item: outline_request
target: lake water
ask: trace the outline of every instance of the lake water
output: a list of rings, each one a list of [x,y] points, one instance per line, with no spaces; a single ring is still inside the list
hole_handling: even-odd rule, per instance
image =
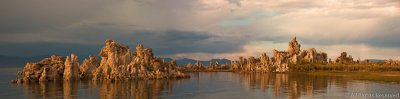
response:
[[[347,76],[347,74],[340,75],[336,74],[330,74],[326,75],[323,73],[312,74],[308,73],[243,73],[221,72],[204,72],[190,73],[191,78],[187,79],[173,80],[151,80],[129,81],[105,82],[80,81],[70,82],[58,82],[16,85],[9,82],[14,78],[18,69],[14,68],[0,68],[0,98],[4,99],[35,98],[86,98],[84,99],[101,98],[105,99],[114,98],[133,98],[137,99],[158,98],[170,98],[175,99],[186,98],[202,99],[206,98],[219,99],[243,99],[276,98],[292,99],[293,98],[330,98],[334,99],[355,98],[400,98],[398,95],[400,92],[400,85],[398,81],[380,81],[380,80],[390,76],[374,77],[379,79],[365,79],[359,76]],[[348,75],[359,75],[357,73]]]

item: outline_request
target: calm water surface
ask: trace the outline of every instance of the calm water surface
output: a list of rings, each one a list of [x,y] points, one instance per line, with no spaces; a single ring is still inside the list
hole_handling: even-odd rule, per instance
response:
[[[350,77],[334,75],[318,75],[306,73],[242,73],[220,72],[210,72],[190,73],[191,79],[171,80],[149,80],[131,81],[109,82],[76,81],[74,82],[53,82],[44,84],[40,83],[36,84],[27,84],[19,85],[11,84],[9,81],[15,78],[15,73],[19,70],[16,68],[0,68],[0,98],[4,99],[23,98],[96,98],[102,98],[106,99],[113,98],[134,98],[138,99],[157,98],[171,98],[176,99],[185,98],[183,99],[191,98],[202,99],[206,98],[221,99],[229,99],[233,98],[237,99],[270,98],[330,98],[334,99],[355,98],[382,98],[382,95],[397,95],[400,91],[400,84],[397,82],[385,82],[373,80],[359,80],[355,77]],[[395,96],[393,98],[400,98]]]

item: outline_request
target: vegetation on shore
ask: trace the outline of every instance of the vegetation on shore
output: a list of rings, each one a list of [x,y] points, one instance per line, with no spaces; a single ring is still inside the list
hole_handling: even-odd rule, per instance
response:
[[[320,63],[311,63],[293,64],[289,64],[289,70],[292,71],[338,71],[357,72],[361,72],[372,71],[376,72],[395,71],[400,71],[400,66],[393,65],[389,65],[383,62],[376,62],[374,63],[354,63],[350,64],[336,63],[330,63],[326,64]]]

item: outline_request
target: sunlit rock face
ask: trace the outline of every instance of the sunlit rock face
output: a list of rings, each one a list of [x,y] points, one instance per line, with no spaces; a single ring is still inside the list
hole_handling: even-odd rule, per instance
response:
[[[314,48],[309,48],[306,50],[301,51],[300,46],[300,45],[297,41],[295,36],[289,43],[288,49],[289,55],[290,63],[295,64],[299,64],[300,62],[313,63],[318,63],[327,64],[328,62],[328,57],[326,53],[324,52],[316,52],[318,51]]]
[[[75,54],[71,54],[71,56],[67,56],[64,64],[65,66],[63,76],[64,80],[69,80],[78,78],[78,69],[79,63],[78,58]]]
[[[273,63],[272,59],[270,59],[269,55],[268,57],[266,53],[263,53],[260,57],[260,59],[259,57],[260,63],[257,65],[256,70],[257,71],[271,71],[271,67]]]
[[[346,52],[342,52],[340,56],[334,61],[337,63],[346,64],[350,64],[354,63],[354,61],[351,55],[348,55],[348,57]]]
[[[213,60],[210,60],[210,62],[208,66],[207,70],[212,71],[216,71],[221,69],[224,64],[219,64],[219,62],[217,61],[213,62]]]
[[[275,61],[274,63],[276,68],[275,71],[276,72],[285,72],[289,70],[288,65],[290,57],[290,56],[289,52],[283,51],[278,51],[274,49],[273,51],[272,49],[274,59]]]
[[[195,70],[201,70],[205,69],[204,65],[201,63],[199,63],[201,62],[197,60],[195,66]]]
[[[301,59],[302,59],[307,62],[310,63],[321,63],[325,64],[328,63],[327,54],[324,52],[317,52],[315,48],[310,48],[308,49],[303,51],[300,55]]]
[[[82,64],[79,67],[79,77],[84,79],[89,78],[93,77],[92,76],[92,74],[99,64],[98,65],[98,61],[97,57],[96,57],[92,55],[90,55],[89,58],[83,60]]]
[[[93,78],[94,80],[99,79],[118,79],[126,73],[126,71],[122,69],[128,65],[131,60],[132,55],[131,57],[130,49],[127,47],[121,45],[111,40],[107,40],[105,43],[105,47],[102,48],[99,54],[101,57],[101,61],[99,66],[95,71],[93,74]]]
[[[102,48],[99,54],[101,57],[101,61],[99,66],[93,73],[93,80],[112,79],[110,80],[131,79],[133,78],[138,79],[146,79],[169,78],[175,78],[188,77],[186,75],[177,69],[176,61],[174,60],[170,62],[165,62],[163,59],[152,56],[154,55],[151,48],[145,48],[143,45],[139,44],[135,47],[136,51],[131,53],[129,47],[125,47],[111,40],[106,40],[106,46]]]
[[[92,55],[88,58],[83,60],[82,64],[79,64],[78,57],[74,53],[64,59],[63,57],[54,55],[49,58],[46,58],[38,62],[34,63],[31,62],[27,63],[22,72],[17,73],[21,78],[11,81],[17,83],[42,82],[58,80],[74,80],[81,79],[104,80],[111,80],[134,79],[150,79],[173,78],[185,78],[189,76],[181,72],[177,66],[176,61],[169,62],[165,62],[162,58],[158,58],[153,56],[154,55],[151,48],[144,48],[142,44],[137,44],[135,52],[131,52],[129,48],[111,40],[105,40],[105,47],[102,48],[99,54],[101,58],[100,64],[98,61],[97,57]]]
[[[41,61],[33,63],[34,62],[28,62],[21,72],[18,72],[18,75],[22,78],[15,80],[13,80],[14,83],[33,82],[39,82],[37,81],[44,82],[55,80],[63,79],[64,70],[65,66],[64,63],[65,59],[60,56],[58,56],[54,55],[49,58],[42,59]]]
[[[290,54],[291,56],[294,55],[298,55],[300,53],[301,49],[300,48],[301,46],[297,41],[295,36],[294,38],[291,38],[293,39],[289,42],[288,47],[289,56]]]
[[[193,65],[190,61],[186,66],[186,68],[188,68],[192,69],[193,67]]]

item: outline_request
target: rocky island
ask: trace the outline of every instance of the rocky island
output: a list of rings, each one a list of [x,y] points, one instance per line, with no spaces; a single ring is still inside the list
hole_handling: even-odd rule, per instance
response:
[[[186,78],[191,77],[186,74],[181,72],[175,61],[167,62],[161,58],[152,56],[154,55],[151,48],[146,48],[140,44],[136,44],[136,52],[131,52],[130,48],[122,45],[112,40],[106,40],[105,45],[101,50],[99,54],[101,58],[100,63],[96,56],[91,55],[80,64],[77,56],[73,53],[69,56],[64,57],[55,55],[53,55],[38,62],[28,62],[21,72],[16,73],[20,77],[15,80],[11,80],[14,83],[47,82],[52,81],[64,80],[65,81],[82,79],[99,80],[109,80],[113,81],[118,80],[141,79],[165,79]]]
[[[305,50],[301,50],[301,45],[294,36],[288,44],[288,48],[287,51],[279,51],[275,49],[272,50],[272,55],[270,58],[266,53],[262,53],[258,58],[254,57],[245,58],[243,57],[225,64],[219,64],[218,61],[213,62],[211,59],[207,67],[197,60],[194,64],[189,63],[185,66],[178,66],[175,60],[167,62],[160,58],[154,56],[151,48],[144,48],[142,44],[137,44],[135,52],[131,52],[130,48],[122,45],[112,40],[105,40],[105,46],[101,50],[99,54],[101,61],[99,62],[96,56],[91,55],[80,64],[76,55],[72,53],[71,55],[65,57],[54,55],[49,58],[46,58],[38,62],[28,62],[22,71],[18,73],[19,78],[11,81],[15,83],[43,82],[62,80],[75,80],[80,79],[103,80],[112,80],[110,81],[129,79],[161,79],[186,78],[190,76],[182,72],[256,72],[278,72],[301,71],[377,71],[400,71],[400,61],[390,59],[382,61],[359,60],[354,60],[350,54],[349,56],[346,52],[342,52],[339,57],[333,61],[329,59],[327,53],[318,51],[314,48],[309,48]]]
[[[314,48],[309,48],[306,50],[301,50],[301,46],[297,41],[296,37],[295,37],[289,42],[288,46],[288,50],[286,51],[279,51],[275,49],[272,50],[272,57],[270,57],[265,53],[261,54],[260,58],[250,57],[246,59],[242,57],[240,57],[238,61],[233,61],[232,64],[232,69],[235,71],[246,71],[267,72],[285,72],[289,71],[289,65],[293,65],[305,63],[317,63],[326,64],[327,62],[327,54],[323,52],[319,52]]]
[[[215,72],[222,71],[247,72],[278,72],[301,71],[321,71],[319,70],[328,71],[400,71],[400,60],[395,60],[389,59],[382,61],[372,61],[367,59],[363,60],[354,60],[351,55],[348,55],[347,52],[343,52],[333,61],[329,58],[327,53],[320,51],[318,51],[314,48],[308,48],[304,50],[301,49],[301,44],[298,42],[296,36],[288,43],[288,47],[287,51],[279,51],[275,49],[272,50],[272,55],[270,58],[266,53],[262,53],[258,58],[254,57],[245,58],[240,56],[239,59],[231,61],[230,63],[224,64],[218,64],[218,62],[214,62],[210,61],[210,63],[207,68],[202,64],[197,61],[194,65],[189,63],[184,67],[183,71],[194,72],[206,72],[211,71]]]

